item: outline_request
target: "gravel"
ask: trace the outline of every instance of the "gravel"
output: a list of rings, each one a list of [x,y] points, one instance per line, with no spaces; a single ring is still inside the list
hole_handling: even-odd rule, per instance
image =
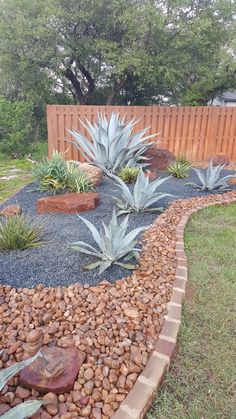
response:
[[[102,274],[98,275],[97,270],[86,271],[82,268],[93,260],[89,257],[71,248],[68,243],[79,240],[94,245],[94,241],[85,225],[76,215],[60,214],[53,213],[37,216],[47,222],[45,233],[45,244],[37,248],[20,251],[6,251],[0,252],[0,283],[17,287],[25,287],[32,288],[39,284],[49,287],[64,286],[77,283],[95,285],[103,279],[113,282],[118,279],[128,275],[129,271],[114,265]],[[176,179],[171,177],[160,187],[160,191],[175,195],[175,197],[166,197],[158,202],[158,206],[168,207],[175,199],[209,195],[205,192],[200,192],[185,182],[197,182],[196,174],[191,169],[189,179]],[[113,181],[106,178],[97,190],[100,194],[101,201],[99,206],[94,210],[81,214],[100,229],[102,219],[108,224],[114,205],[114,201],[110,196],[115,193],[116,187]],[[35,217],[35,205],[38,198],[48,194],[37,191],[37,184],[32,183],[8,200],[0,209],[10,204],[17,204],[22,207],[23,212]],[[138,214],[130,214],[129,225],[130,230],[139,226],[147,226],[153,223],[157,217],[157,213],[142,213]],[[233,173],[233,171],[225,171],[222,175]],[[166,177],[166,173],[160,175]],[[236,189],[235,185],[232,189]]]

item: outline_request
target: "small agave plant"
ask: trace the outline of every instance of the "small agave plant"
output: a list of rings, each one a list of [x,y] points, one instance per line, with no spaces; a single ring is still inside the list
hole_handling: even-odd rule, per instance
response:
[[[234,175],[227,175],[223,177],[220,177],[221,173],[224,168],[224,165],[219,165],[214,167],[212,162],[211,160],[208,166],[208,167],[205,171],[194,168],[193,169],[196,173],[201,184],[199,185],[195,183],[187,183],[187,185],[190,185],[199,189],[202,191],[211,191],[213,192],[218,190],[222,191],[226,191],[229,190],[229,186],[227,182],[227,181],[232,178],[236,176]]]
[[[107,269],[113,264],[115,264],[127,269],[135,269],[134,265],[124,263],[119,261],[126,257],[126,261],[133,257],[137,257],[140,250],[135,247],[137,242],[136,237],[139,233],[148,227],[139,227],[134,229],[128,233],[126,233],[128,226],[129,216],[126,216],[122,222],[118,225],[116,212],[114,209],[110,223],[107,225],[102,221],[104,232],[99,232],[94,225],[84,218],[78,215],[79,218],[84,222],[91,232],[99,250],[92,246],[82,241],[71,243],[71,247],[83,253],[96,257],[98,260],[84,267],[90,270],[99,267],[99,275]]]
[[[113,178],[117,181],[117,185],[122,195],[122,198],[113,197],[115,200],[119,209],[118,214],[119,215],[125,214],[133,212],[139,213],[140,212],[151,212],[162,211],[164,207],[150,207],[154,204],[163,198],[169,196],[173,196],[173,195],[166,193],[157,192],[157,188],[168,179],[171,177],[160,178],[150,182],[149,178],[145,174],[142,169],[140,170],[133,188],[133,193],[129,188],[119,177],[113,176]]]
[[[77,147],[83,154],[85,158],[95,165],[101,168],[106,174],[115,173],[126,166],[136,166],[140,163],[143,168],[146,164],[140,162],[148,159],[144,157],[145,151],[155,143],[151,142],[147,143],[147,141],[159,134],[154,134],[145,136],[145,134],[149,128],[147,128],[132,135],[132,130],[135,124],[138,122],[133,119],[129,122],[125,124],[125,117],[121,120],[118,113],[112,113],[109,120],[102,114],[98,114],[98,123],[93,125],[86,119],[86,124],[80,121],[91,137],[92,141],[86,138],[81,132],[73,130],[67,130],[74,137],[75,141],[71,141],[67,140]]]
[[[45,403],[41,400],[30,400],[20,404],[11,409],[1,416],[1,419],[24,419],[29,417],[36,413],[39,408]],[[0,371],[0,392],[6,384],[8,380],[12,378],[15,374],[19,373],[22,369],[33,362],[41,353],[38,353],[32,357],[17,363],[11,366]]]

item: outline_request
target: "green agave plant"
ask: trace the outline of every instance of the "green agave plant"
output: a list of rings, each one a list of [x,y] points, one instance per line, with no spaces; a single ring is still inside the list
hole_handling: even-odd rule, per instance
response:
[[[86,124],[80,121],[91,137],[92,141],[86,138],[81,132],[74,130],[68,130],[68,131],[76,141],[67,140],[77,147],[81,151],[85,158],[95,165],[101,168],[106,174],[114,173],[126,166],[137,166],[142,161],[147,160],[144,156],[144,152],[155,143],[151,142],[147,143],[148,140],[159,134],[154,134],[145,136],[145,134],[149,128],[147,128],[132,135],[132,130],[135,124],[138,122],[133,119],[129,122],[125,124],[125,117],[121,120],[118,113],[112,113],[109,120],[103,114],[98,114],[98,123],[93,125],[86,119]],[[142,167],[148,164],[142,163]]]
[[[119,261],[119,260],[127,256],[126,260],[130,259],[133,256],[137,257],[139,250],[135,246],[137,242],[135,239],[139,233],[148,227],[142,227],[136,228],[128,233],[126,233],[128,226],[129,216],[126,216],[122,222],[118,225],[116,212],[114,209],[110,223],[107,225],[102,221],[104,232],[99,232],[93,224],[84,218],[78,215],[78,216],[86,225],[91,232],[99,250],[92,246],[82,241],[71,243],[71,247],[83,253],[96,257],[98,260],[84,267],[87,269],[94,269],[99,267],[99,275],[107,269],[113,264],[115,264],[127,269],[135,269],[134,265],[127,264]]]
[[[197,174],[199,180],[201,184],[199,185],[195,183],[187,183],[187,185],[190,185],[199,189],[202,191],[206,190],[211,191],[213,192],[218,190],[222,191],[226,191],[230,189],[229,185],[228,185],[227,181],[232,178],[236,176],[234,175],[227,175],[223,177],[220,178],[221,173],[224,168],[224,165],[219,165],[214,167],[212,161],[210,161],[209,165],[205,171],[194,168],[194,170]]]
[[[44,403],[44,401],[38,400],[31,401],[27,401],[18,405],[7,412],[1,416],[1,419],[24,419],[29,417],[35,413]],[[0,392],[6,384],[8,380],[12,378],[15,374],[19,373],[23,368],[30,364],[39,356],[40,356],[40,352],[32,357],[17,363],[11,366],[0,371]]]
[[[171,175],[177,178],[184,178],[188,177],[188,173],[190,168],[190,164],[186,162],[182,162],[178,160],[169,165],[167,169],[167,172]]]
[[[140,169],[137,167],[124,167],[117,175],[120,179],[127,183],[132,183],[136,180]]]
[[[129,189],[127,185],[119,178],[115,176],[112,177],[117,181],[117,185],[122,195],[122,198],[118,198],[113,196],[117,204],[119,210],[118,215],[134,212],[138,213],[141,212],[150,212],[161,211],[164,209],[161,207],[157,207],[153,208],[151,206],[163,198],[169,196],[173,196],[173,195],[166,193],[157,192],[157,188],[163,183],[169,179],[170,177],[160,179],[160,178],[150,182],[149,178],[144,174],[143,170],[140,170],[138,176],[134,185],[133,192]]]

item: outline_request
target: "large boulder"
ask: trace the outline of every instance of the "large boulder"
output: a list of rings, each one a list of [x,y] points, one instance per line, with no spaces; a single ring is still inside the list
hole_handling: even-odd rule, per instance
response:
[[[224,153],[219,153],[214,156],[212,156],[209,160],[209,161],[212,160],[213,166],[222,165],[226,165],[227,167],[230,163],[230,160],[228,156]]]
[[[100,199],[99,194],[95,192],[90,192],[86,193],[68,193],[57,195],[44,197],[37,200],[36,207],[37,213],[41,214],[42,213],[58,212],[61,213],[74,213],[87,211],[95,209],[99,203]]]
[[[43,394],[51,392],[57,394],[69,392],[72,388],[79,372],[80,368],[86,357],[85,353],[82,352],[75,348],[69,348],[63,349],[55,347],[43,347],[41,351],[42,356],[40,356],[29,365],[22,370],[20,374],[20,382],[22,386],[30,389],[34,389]]]
[[[149,163],[149,166],[147,166],[148,170],[153,171],[162,171],[166,170],[169,165],[175,160],[175,156],[169,150],[165,149],[160,149],[155,146],[151,146],[145,153],[145,157],[149,158],[149,160],[145,161],[145,163]]]
[[[102,169],[88,163],[80,163],[78,167],[79,169],[86,173],[91,181],[95,187],[100,185],[102,183],[103,177],[103,173]]]

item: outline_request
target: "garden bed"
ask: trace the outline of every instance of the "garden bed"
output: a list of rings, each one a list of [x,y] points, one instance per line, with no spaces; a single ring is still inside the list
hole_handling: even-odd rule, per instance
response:
[[[104,279],[112,282],[127,275],[129,272],[118,266],[114,265],[99,277],[97,270],[85,271],[82,267],[91,262],[91,258],[71,248],[69,242],[81,240],[94,246],[93,238],[85,225],[75,214],[60,214],[52,213],[38,216],[42,219],[47,221],[45,232],[45,244],[33,249],[0,252],[0,282],[15,287],[25,287],[32,288],[39,284],[49,287],[66,286],[77,283],[95,285]],[[115,203],[111,196],[117,188],[112,180],[105,178],[103,184],[96,189],[100,195],[100,205],[94,210],[80,214],[90,221],[98,228],[102,226],[102,219],[107,223],[110,219]],[[199,196],[207,196],[207,192],[200,192],[192,187],[184,184],[188,182],[197,182],[197,177],[192,169],[187,179],[177,179],[172,177],[160,186],[159,191],[175,195],[175,197],[166,197],[157,204],[166,208],[175,200],[179,198],[187,198]],[[9,204],[18,203],[22,208],[24,213],[35,216],[35,206],[37,199],[48,194],[37,191],[37,184],[30,184],[5,203],[0,209]],[[151,225],[159,215],[158,213],[142,213],[138,214],[131,214],[129,220],[129,230],[141,226]],[[168,174],[162,174],[165,178]]]

